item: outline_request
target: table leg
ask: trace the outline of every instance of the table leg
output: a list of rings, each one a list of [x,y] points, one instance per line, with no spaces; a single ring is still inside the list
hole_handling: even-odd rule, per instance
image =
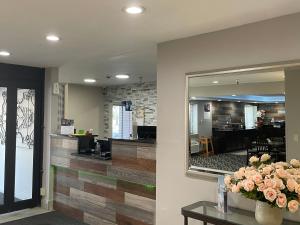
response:
[[[184,225],[188,225],[188,217],[184,217]]]

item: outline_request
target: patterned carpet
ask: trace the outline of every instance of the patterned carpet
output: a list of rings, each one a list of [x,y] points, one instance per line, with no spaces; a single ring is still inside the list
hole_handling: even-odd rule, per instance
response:
[[[6,223],[1,224],[3,225],[87,225],[87,224],[80,222],[77,221],[67,217],[57,212],[49,212],[51,213],[47,213],[40,215],[31,217],[15,221]]]
[[[229,171],[235,171],[237,170],[241,167],[246,166],[246,155],[230,153],[225,154],[214,155],[207,157],[203,155],[195,154],[190,157],[190,164],[194,166],[203,167],[220,170]]]

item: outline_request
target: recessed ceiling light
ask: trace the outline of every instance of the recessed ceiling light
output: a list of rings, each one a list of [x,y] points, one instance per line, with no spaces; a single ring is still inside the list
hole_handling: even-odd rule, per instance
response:
[[[126,74],[119,74],[115,76],[117,79],[128,79],[130,76]]]
[[[84,79],[84,82],[87,83],[95,83],[96,81],[97,80],[90,78]]]
[[[0,56],[2,56],[6,57],[11,55],[10,52],[2,50],[1,52],[0,50]]]
[[[236,94],[232,94],[232,97],[236,97],[237,95]]]
[[[214,84],[218,84],[220,82],[216,80],[216,81],[211,82]]]
[[[57,42],[61,39],[57,36],[55,35],[49,35],[45,38],[49,41],[53,42]]]
[[[219,99],[217,100],[220,102],[223,100]]]
[[[133,6],[125,8],[125,12],[129,14],[140,14],[144,12],[145,10],[145,8],[138,6]]]

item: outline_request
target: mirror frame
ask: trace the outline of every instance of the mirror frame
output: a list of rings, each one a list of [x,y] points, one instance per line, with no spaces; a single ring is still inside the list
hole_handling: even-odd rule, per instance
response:
[[[239,67],[235,67],[213,70],[199,71],[193,72],[189,72],[185,74],[185,147],[185,169],[186,175],[191,176],[197,176],[216,179],[220,175],[228,174],[232,174],[234,171],[224,171],[207,168],[189,165],[189,105],[189,79],[195,77],[221,76],[228,74],[234,74],[250,72],[261,72],[278,70],[282,69],[283,70],[294,68],[300,68],[300,60],[293,60],[291,61],[287,61],[270,63],[253,65]]]

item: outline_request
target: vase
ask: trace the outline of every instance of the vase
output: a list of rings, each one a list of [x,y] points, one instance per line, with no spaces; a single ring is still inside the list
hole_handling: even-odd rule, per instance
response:
[[[255,217],[258,223],[262,225],[281,225],[283,220],[283,213],[282,209],[278,208],[271,207],[270,205],[264,202],[258,201],[256,201]]]

